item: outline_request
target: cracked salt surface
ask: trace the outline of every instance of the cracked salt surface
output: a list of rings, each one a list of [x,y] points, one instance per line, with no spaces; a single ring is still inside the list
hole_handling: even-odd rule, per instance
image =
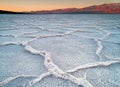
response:
[[[120,77],[117,78],[118,74],[114,76],[115,73],[120,71],[119,66],[120,61],[119,58],[120,56],[116,53],[119,53],[119,50],[114,50],[117,52],[113,52],[110,56],[108,48],[111,44],[106,45],[105,41],[109,38],[109,42],[112,33],[112,29],[106,29],[102,24],[98,25],[102,21],[106,19],[99,19],[98,15],[92,15],[93,22],[87,22],[83,20],[87,19],[91,19],[86,15],[76,15],[72,14],[75,16],[59,15],[53,15],[55,16],[45,15],[24,15],[17,17],[17,21],[13,21],[13,26],[9,30],[8,27],[10,25],[9,21],[5,21],[7,25],[5,30],[2,24],[0,30],[6,34],[0,33],[1,44],[0,42],[0,58],[1,72],[0,70],[1,75],[0,80],[1,80],[0,85],[2,87],[54,87],[76,87],[80,86],[87,87],[119,87],[119,83]],[[58,17],[62,18],[59,20],[56,19],[54,24],[49,24],[49,22]],[[3,17],[7,18],[14,20],[8,15],[0,15]],[[14,37],[17,28],[21,33]],[[113,32],[114,34],[120,31],[117,28],[116,32],[114,29]],[[51,18],[48,21],[44,20],[46,18]],[[119,48],[118,44],[116,45],[113,44],[114,46]],[[35,22],[34,24],[32,18],[35,18]],[[97,29],[97,26],[101,26],[100,29]],[[107,26],[111,24],[111,22],[108,22]],[[6,33],[10,31],[13,31],[13,33]],[[114,39],[115,41],[120,34],[116,34],[119,35]],[[96,78],[93,77],[93,72],[95,76],[96,74]],[[101,15],[102,18],[107,15]],[[73,17],[73,20],[72,20],[68,17]],[[59,28],[55,28],[58,24]],[[101,71],[105,72],[103,74],[99,74],[103,72]],[[68,20],[62,20],[66,18]],[[97,21],[99,23],[93,23]],[[79,29],[80,26],[83,29]],[[66,29],[63,32],[62,29]],[[110,16],[115,16],[114,14]],[[21,27],[21,22],[23,24]],[[13,16],[16,18],[16,15]],[[95,37],[96,32],[97,36]],[[80,24],[80,20],[82,21]],[[88,28],[90,25],[90,29]],[[31,29],[29,32],[29,28]],[[95,18],[98,17],[98,19]],[[85,26],[86,24],[87,28]],[[107,77],[110,76],[112,77]]]

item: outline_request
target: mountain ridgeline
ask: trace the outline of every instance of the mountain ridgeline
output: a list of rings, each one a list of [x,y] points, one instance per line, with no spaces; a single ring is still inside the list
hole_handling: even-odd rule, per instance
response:
[[[13,12],[0,10],[0,14],[5,14],[3,13],[12,14],[26,14],[24,13],[31,14],[78,14],[76,13],[81,14],[120,14],[120,3],[111,3],[109,4],[95,5],[86,7],[84,8],[67,8],[63,9],[49,10],[36,11],[24,12]]]
[[[80,14],[84,13],[89,14],[93,13],[91,14],[95,13],[96,15],[96,13],[103,14],[120,14],[120,3],[113,3],[109,4],[105,4],[99,5],[95,5],[83,8],[70,8],[62,9],[50,10],[36,11],[31,11],[30,13],[46,14],[50,13],[48,14],[56,14],[54,13],[59,14],[64,14],[71,13],[75,14],[73,13],[77,14],[75,13],[82,13]]]

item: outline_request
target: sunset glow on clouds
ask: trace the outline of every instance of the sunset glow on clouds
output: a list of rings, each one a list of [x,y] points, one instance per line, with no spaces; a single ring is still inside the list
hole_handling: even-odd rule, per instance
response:
[[[62,8],[71,8],[75,7],[77,8],[81,8],[86,6],[95,5],[106,3],[113,3],[120,2],[120,0],[0,0],[0,10],[4,10],[15,11],[28,11],[43,10],[48,10]]]

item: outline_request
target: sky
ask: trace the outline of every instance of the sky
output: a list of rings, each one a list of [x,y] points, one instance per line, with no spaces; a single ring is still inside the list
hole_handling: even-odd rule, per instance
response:
[[[17,11],[15,12],[26,11],[30,11],[45,10],[59,9],[64,8],[75,8],[73,7],[77,8],[80,8],[93,5],[97,5],[105,3],[115,3],[120,2],[120,0],[0,0],[0,10]]]

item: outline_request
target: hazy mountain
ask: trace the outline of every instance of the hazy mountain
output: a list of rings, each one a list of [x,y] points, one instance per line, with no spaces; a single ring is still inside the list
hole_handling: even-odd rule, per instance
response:
[[[76,13],[74,14],[78,13],[78,14],[82,13],[80,14],[85,13],[89,13],[87,14],[91,13],[94,14],[92,13],[106,14],[110,14],[108,13],[113,14],[120,14],[120,3],[111,3],[109,4],[95,5],[83,8],[69,8],[63,9],[49,10],[35,11],[28,12],[24,12],[24,13],[37,14],[68,14],[68,13],[73,14]],[[18,14],[22,13],[23,15],[23,12],[16,12],[6,11],[0,10],[0,14]]]
[[[105,4],[99,5],[95,5],[83,8],[69,8],[63,9],[49,10],[37,11],[33,11],[29,13],[37,13],[41,14],[52,13],[50,14],[55,13],[63,13],[61,14],[66,13],[109,13],[116,14],[120,14],[120,3],[113,3],[109,4]]]

